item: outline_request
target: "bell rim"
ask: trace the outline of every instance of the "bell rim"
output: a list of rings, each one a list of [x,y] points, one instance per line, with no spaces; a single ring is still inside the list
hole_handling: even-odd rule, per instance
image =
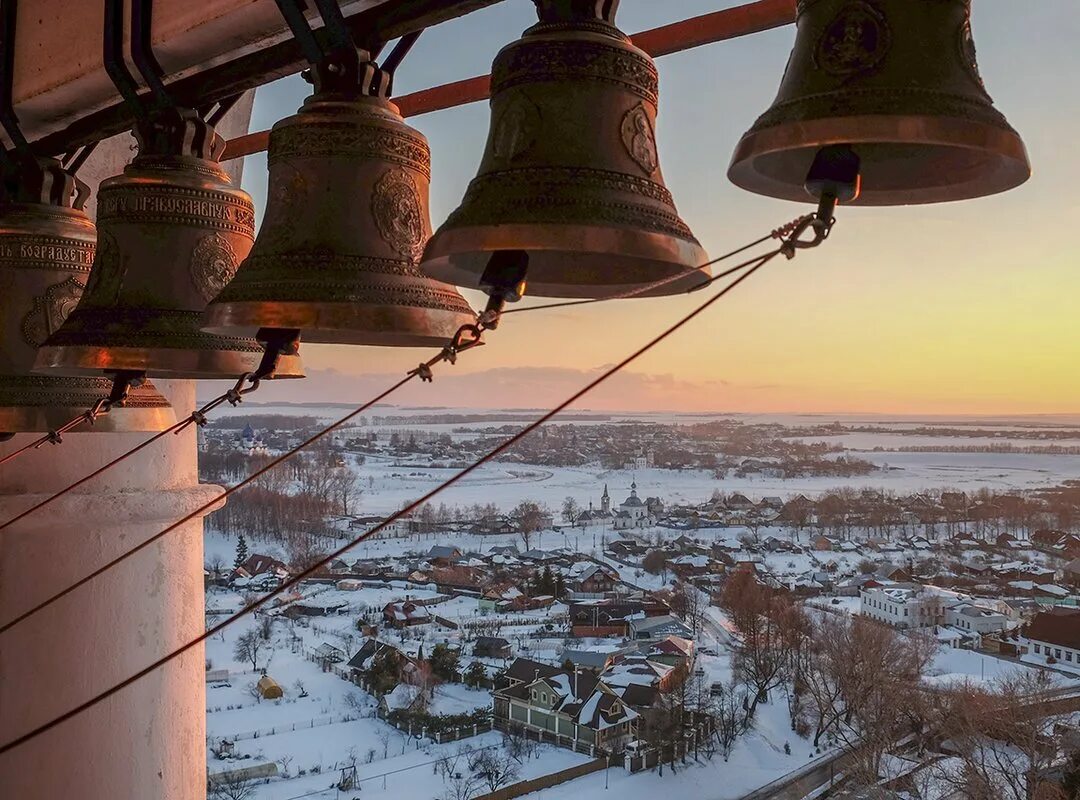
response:
[[[676,280],[635,296],[643,298],[683,294],[710,274],[707,251],[695,240],[686,240],[666,234],[611,226],[515,223],[498,225],[479,225],[439,229],[430,240],[419,268],[437,280],[468,288],[478,288],[483,262],[495,251],[512,249],[556,254],[565,253],[568,260],[588,258],[603,258],[615,265],[621,260],[633,259],[650,271],[649,280],[636,280],[619,283],[582,282],[578,283],[557,282],[532,268],[527,275],[528,295],[567,298],[584,297],[600,299],[630,291],[685,271],[687,278]],[[607,275],[618,272],[617,266],[609,266]]]
[[[435,347],[445,345],[463,325],[476,324],[476,314],[444,309],[348,302],[303,302],[244,300],[230,300],[212,303],[204,314],[203,330],[217,335],[253,335],[262,328],[300,329],[302,341],[307,343],[386,347]],[[399,329],[409,324],[437,332],[424,334]],[[380,330],[375,325],[381,322],[386,329]]]
[[[71,430],[70,434],[89,433],[152,433],[164,431],[176,423],[175,411],[171,405],[148,407],[113,407],[107,414],[99,415],[92,425],[86,424]],[[35,407],[31,406],[0,406],[0,433],[46,433],[61,426],[87,411],[86,407],[64,406]]]
[[[141,372],[151,378],[193,380],[234,380],[257,369],[262,358],[262,352],[219,349],[215,350],[160,347],[130,347],[107,345],[46,345],[38,349],[33,371],[37,374],[82,377],[101,377],[117,371]],[[300,355],[284,355],[279,358],[278,369],[266,380],[297,379],[305,377]]]
[[[736,145],[727,173],[729,181],[741,189],[773,198],[805,203],[818,202],[798,183],[790,183],[765,176],[755,168],[755,162],[762,157],[805,150],[807,167],[819,148],[829,145],[888,145],[929,146],[981,151],[996,157],[998,168],[992,173],[960,184],[876,191],[864,181],[860,198],[846,205],[873,207],[928,204],[975,199],[1005,192],[1024,184],[1031,177],[1031,165],[1023,140],[1016,131],[982,122],[944,115],[868,115],[836,116],[783,124],[747,131]]]

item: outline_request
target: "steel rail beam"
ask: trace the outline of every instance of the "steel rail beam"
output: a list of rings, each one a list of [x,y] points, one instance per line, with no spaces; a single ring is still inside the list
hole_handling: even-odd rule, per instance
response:
[[[204,107],[277,79],[297,73],[308,65],[292,37],[170,81],[170,76],[165,75],[165,84],[170,94],[177,102],[195,107]],[[350,31],[358,41],[378,40],[388,41],[495,4],[503,0],[388,0],[382,4],[353,14],[346,18]],[[111,105],[89,113],[73,121],[61,129],[36,138],[29,131],[32,149],[41,156],[69,152],[80,146],[129,130],[134,122],[130,109],[117,98]]]
[[[655,58],[722,41],[749,35],[794,23],[796,15],[796,0],[757,0],[750,3],[688,19],[632,35],[633,42]],[[442,85],[399,97],[394,100],[405,117],[414,116],[485,100],[490,97],[490,75],[483,75]],[[269,141],[269,131],[259,131],[229,140],[223,159],[227,160],[265,151]]]

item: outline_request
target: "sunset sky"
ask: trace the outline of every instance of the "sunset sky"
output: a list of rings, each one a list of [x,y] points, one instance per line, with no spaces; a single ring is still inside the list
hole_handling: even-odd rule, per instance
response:
[[[833,237],[824,247],[769,266],[708,313],[634,365],[630,373],[579,404],[583,408],[734,411],[845,411],[919,413],[1039,413],[1080,411],[1080,148],[1080,13],[1075,0],[975,0],[974,25],[983,77],[997,105],[1026,140],[1035,174],[1026,185],[1005,195],[957,204],[887,209],[841,209]],[[660,58],[661,96],[658,134],[663,172],[683,216],[711,255],[718,255],[805,212],[805,207],[744,193],[729,184],[725,173],[735,142],[774,96],[796,31],[791,27]],[[441,371],[434,384],[410,386],[397,402],[435,406],[538,407],[556,403],[603,366],[618,360],[701,300],[694,298],[631,300],[509,318],[486,338],[489,344]],[[510,0],[426,32],[396,76],[398,94],[488,72],[493,55],[535,19],[529,0]],[[310,380],[264,391],[258,399],[358,402],[419,361],[425,351],[307,345],[303,350]],[[456,204],[480,161],[489,122],[486,102],[410,119],[429,138],[433,153],[432,211],[436,228]],[[736,4],[732,0],[622,0],[618,23],[631,33]],[[300,105],[309,88],[297,77],[260,89],[251,130],[265,129]],[[265,158],[252,156],[246,163],[244,184],[261,209],[265,200]]]

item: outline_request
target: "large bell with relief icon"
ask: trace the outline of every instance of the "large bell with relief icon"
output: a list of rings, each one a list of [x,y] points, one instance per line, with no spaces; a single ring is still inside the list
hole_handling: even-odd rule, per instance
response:
[[[316,92],[295,115],[278,122],[271,131],[268,151],[269,185],[267,210],[254,247],[236,275],[206,310],[205,329],[219,333],[254,333],[260,329],[300,329],[304,341],[385,346],[424,346],[445,344],[462,325],[475,323],[476,315],[456,289],[425,276],[416,266],[430,232],[429,208],[430,154],[425,136],[406,125],[397,108],[377,89],[371,95],[358,88],[354,91]],[[366,63],[360,86],[378,86],[378,67]]]
[[[852,204],[884,206],[964,200],[1005,191],[1024,183],[1031,171],[1023,141],[993,105],[979,74],[970,20],[970,0],[799,0],[797,38],[776,100],[737,144],[728,176],[737,185],[752,192],[795,201],[816,201],[803,189],[807,173],[819,149],[832,145],[850,145],[861,160],[862,193]]]
[[[708,257],[678,213],[661,174],[655,135],[659,77],[653,61],[614,25],[617,0],[537,0],[539,22],[497,55],[492,68],[491,127],[481,165],[463,200],[429,242],[421,267],[430,275],[462,286],[477,287],[494,252],[519,249],[528,255],[528,291],[537,296],[602,298],[634,290],[667,278],[672,281],[641,294],[647,296],[674,294],[699,284],[707,273],[699,269]]]
[[[0,192],[0,360],[0,434],[49,431],[59,428],[110,395],[111,381],[102,377],[68,377],[31,374],[36,348],[60,326],[82,295],[95,250],[95,227],[82,209],[88,188],[62,169],[58,161],[45,159],[24,165],[21,175],[13,179],[10,193]],[[124,403],[97,417],[93,426],[81,426],[76,431],[161,431],[176,421],[169,402],[148,382],[130,390]]]
[[[254,236],[254,207],[248,194],[233,186],[218,162],[225,141],[192,111],[174,111],[136,127],[140,153],[121,173],[102,182],[98,194],[98,247],[87,290],[67,321],[47,339],[37,355],[36,371],[76,375],[102,375],[120,371],[141,372],[152,377],[191,379],[233,379],[258,369],[264,349],[254,339],[218,336],[200,331],[204,307],[232,277],[240,260],[249,252]],[[274,377],[302,377],[298,355],[282,356]]]

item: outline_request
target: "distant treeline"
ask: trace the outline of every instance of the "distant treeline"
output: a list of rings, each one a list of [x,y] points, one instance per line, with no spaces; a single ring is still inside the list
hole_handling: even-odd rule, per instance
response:
[[[320,424],[320,418],[312,416],[298,416],[278,414],[243,414],[223,416],[212,420],[208,423],[209,428],[225,430],[241,430],[248,425],[257,430],[298,430],[312,428]]]
[[[1026,446],[1020,446],[1004,443],[993,445],[939,445],[913,446],[893,448],[874,448],[874,452],[951,453],[977,453],[1022,454],[1073,455],[1080,455],[1080,447],[1055,445],[1038,446],[1034,445]]]
[[[379,426],[448,424],[457,425],[476,423],[520,422],[525,423],[536,421],[538,414],[514,413],[502,413],[495,412],[483,414],[450,414],[395,416],[375,416],[371,418],[371,424]],[[563,420],[567,422],[575,421],[586,422],[606,422],[612,418],[607,415],[580,416],[576,415]]]
[[[951,428],[927,426],[911,428],[892,428],[877,426],[842,425],[816,429],[817,433],[827,433],[833,435],[848,433],[892,434],[906,436],[920,436],[968,438],[1043,439],[1071,439],[1080,438],[1080,428],[1048,429],[1044,428],[1026,429],[1011,429]]]

